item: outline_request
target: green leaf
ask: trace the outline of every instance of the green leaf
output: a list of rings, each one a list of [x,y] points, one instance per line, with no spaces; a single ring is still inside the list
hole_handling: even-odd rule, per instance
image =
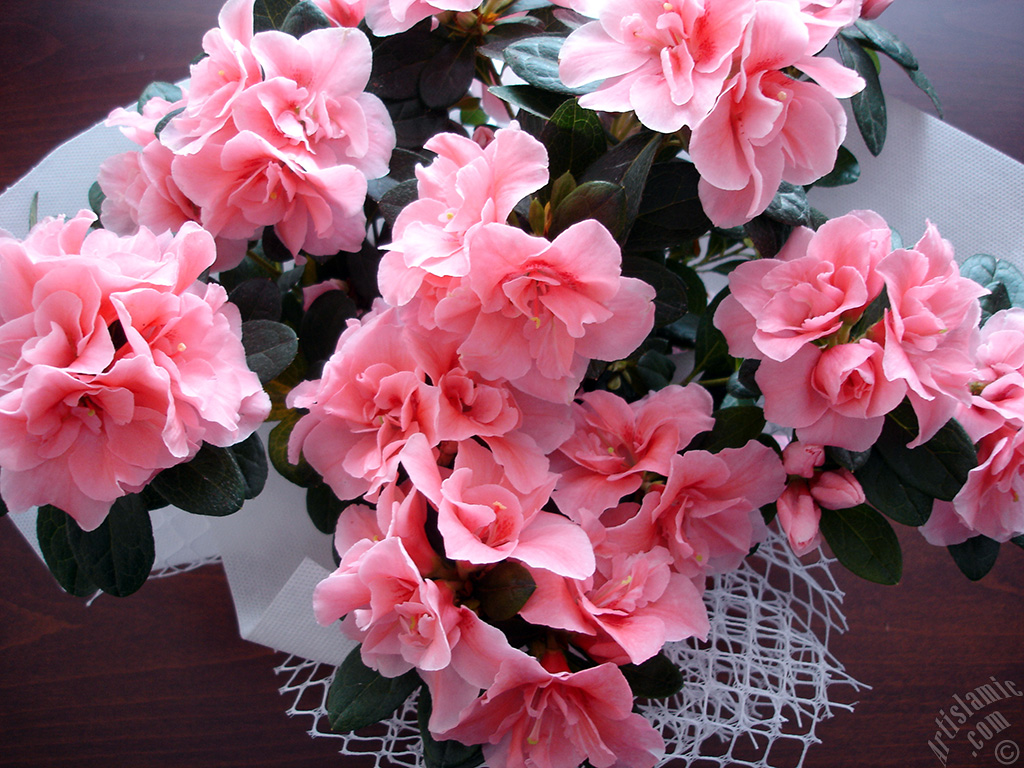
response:
[[[812,226],[811,207],[807,198],[806,192],[803,187],[782,181],[775,196],[764,212],[764,215],[776,221],[793,226]]]
[[[115,500],[107,516],[99,526],[91,531],[83,531],[70,517],[67,522],[67,539],[76,560],[84,575],[106,593],[122,598],[137,591],[147,580],[155,560],[155,547],[150,517],[145,502],[135,493]]]
[[[423,745],[423,757],[425,768],[475,768],[485,763],[481,745],[466,745],[454,740],[436,740],[430,732],[428,726],[432,710],[432,701],[428,690],[425,686],[421,689],[417,703],[417,718]]]
[[[868,462],[871,456],[871,449],[864,451],[853,451],[848,449],[831,446],[826,446],[826,451],[827,457],[841,467],[846,469],[851,472],[857,472]]]
[[[590,164],[603,154],[608,146],[603,126],[596,113],[590,110],[580,107],[576,99],[570,99],[558,107],[541,133],[540,139],[548,151],[550,178],[556,179],[566,172],[570,172],[574,178],[580,178]]]
[[[632,221],[637,217],[651,168],[660,148],[664,137],[660,134],[645,132],[631,136],[613,147],[589,167],[581,181],[608,181],[622,186],[625,191],[628,204],[626,215],[627,222]]]
[[[868,150],[876,157],[881,151],[885,141],[887,126],[887,119],[885,101],[874,60],[856,40],[841,33],[836,37],[842,62],[854,70],[864,78],[866,85],[861,92],[851,97],[851,104],[856,121]]]
[[[253,8],[254,21],[253,28],[254,33],[271,30],[281,30],[288,15],[292,8],[298,4],[298,0],[255,0]]]
[[[691,163],[680,160],[654,164],[647,178],[626,246],[630,250],[657,250],[674,246],[682,242],[702,236],[710,229],[711,224],[700,203],[697,189],[699,174]]]
[[[856,575],[873,582],[886,585],[895,585],[900,581],[902,574],[902,555],[898,539],[890,524],[877,512],[866,505],[841,510],[823,509],[819,529],[840,563]]]
[[[268,320],[256,319],[242,323],[242,343],[245,350],[247,366],[259,377],[261,384],[268,383],[289,366],[298,351],[298,338],[293,330],[284,324]]]
[[[1010,539],[1010,542],[1018,546],[1019,547],[1024,548],[1024,534],[1017,536]]]
[[[676,367],[671,358],[654,349],[649,349],[642,354],[637,362],[636,372],[647,391],[654,391],[662,389],[670,385],[675,374]]]
[[[859,163],[854,155],[846,147],[841,145],[838,150],[836,162],[830,172],[813,184],[818,187],[837,187],[851,184],[857,181],[861,174]]]
[[[906,69],[914,70],[919,67],[918,61],[907,45],[890,32],[873,21],[860,19],[854,23],[856,27],[870,43],[872,47],[883,53]]]
[[[172,120],[177,116],[185,111],[184,106],[170,111],[159,120],[154,128],[154,135],[158,138],[164,129],[169,123]]]
[[[421,99],[428,107],[448,109],[466,95],[473,80],[476,60],[475,50],[469,38],[449,40],[432,58],[430,64],[421,70],[418,93]]]
[[[639,698],[658,699],[670,697],[682,690],[684,679],[681,671],[663,652],[663,651],[638,665],[632,664],[621,665],[620,670],[627,681],[634,696]]]
[[[694,448],[716,453],[728,448],[741,448],[751,440],[755,440],[762,432],[766,423],[762,408],[752,406],[736,406],[717,410],[714,414],[715,423],[710,432],[704,433],[696,438],[693,445]]]
[[[509,559],[498,563],[484,572],[474,585],[473,594],[480,602],[481,611],[492,620],[498,622],[510,619],[517,615],[536,589],[536,585],[529,571],[519,563]]]
[[[288,460],[288,443],[293,429],[304,413],[289,409],[284,415],[281,420],[270,432],[268,443],[268,456],[276,471],[283,477],[292,483],[301,487],[309,487],[321,481],[320,476],[301,455],[298,464],[291,464]]]
[[[106,197],[101,188],[98,182],[93,182],[88,191],[88,201],[90,208],[97,216],[101,216],[102,208],[102,204]],[[37,195],[34,200],[37,204]]]
[[[267,453],[257,432],[253,432],[247,439],[228,447],[232,454],[242,474],[245,486],[244,496],[246,500],[254,498],[261,493],[265,485],[269,472]]]
[[[445,43],[443,39],[430,33],[430,20],[426,19],[400,35],[389,36],[374,42],[371,76],[366,90],[388,101],[399,102],[409,99],[416,99],[419,103],[420,75]]]
[[[853,471],[864,491],[866,498],[870,505],[893,520],[905,525],[917,527],[925,524],[930,516],[933,504],[933,498],[921,491],[902,482],[898,476],[877,451],[871,451],[863,465]]]
[[[280,320],[282,311],[281,291],[273,280],[266,278],[252,278],[243,281],[230,291],[229,300],[238,307],[243,322],[257,319],[275,321]]]
[[[540,35],[515,41],[506,47],[503,52],[505,60],[515,74],[527,83],[546,90],[571,95],[579,95],[594,90],[595,87],[571,88],[563,84],[558,75],[558,56],[565,39],[562,35]]]
[[[299,38],[309,32],[319,29],[331,28],[331,21],[321,9],[311,0],[301,0],[288,11],[281,24],[280,31]]]
[[[903,484],[909,485],[934,498],[951,501],[964,484],[971,469],[977,466],[977,455],[973,443],[960,425],[952,418],[926,443],[915,448],[908,448],[906,444],[916,437],[918,432],[917,419],[909,403],[905,401],[888,415],[876,448]]]
[[[400,183],[389,190],[382,196],[379,202],[380,211],[389,225],[393,227],[398,215],[404,207],[418,198],[418,183],[414,178]]]
[[[387,678],[363,664],[360,653],[362,649],[358,646],[351,651],[334,676],[327,697],[327,713],[332,730],[339,733],[351,732],[378,722],[394,713],[422,683],[414,669],[396,678]]]
[[[346,328],[348,319],[356,317],[358,310],[353,300],[343,290],[325,292],[315,299],[304,314],[300,326],[300,340],[302,352],[310,363],[328,359],[335,351],[338,340]]]
[[[734,363],[728,352],[728,344],[723,334],[714,325],[713,318],[718,306],[728,293],[728,288],[724,288],[708,306],[707,311],[699,318],[695,343],[695,372],[703,372],[706,378],[730,377],[733,372]]]
[[[307,488],[306,497],[306,508],[308,516],[318,530],[326,534],[334,534],[338,520],[343,511],[352,502],[339,500],[330,487],[326,483],[320,482]]]
[[[681,277],[667,267],[650,259],[633,256],[625,256],[622,261],[622,276],[641,279],[656,290],[655,304],[655,327],[661,327],[677,320],[686,313],[688,305],[688,287]]]
[[[183,96],[181,89],[176,85],[172,83],[161,81],[153,81],[144,88],[139,97],[137,103],[137,110],[140,114],[145,106],[153,97],[158,97],[172,103],[179,101]]]
[[[70,594],[81,597],[87,596],[96,592],[100,589],[86,574],[76,560],[68,538],[68,526],[75,523],[65,512],[51,505],[39,507],[36,524],[37,539],[45,562],[61,588]]]
[[[939,117],[943,119],[944,113],[940,99],[934,87],[929,79],[919,70],[905,70],[913,83],[923,92],[929,97]]]
[[[609,182],[593,181],[581,184],[574,189],[553,212],[548,237],[553,238],[574,224],[587,219],[594,219],[606,227],[613,237],[618,237],[622,232],[626,222],[627,204],[625,192],[621,186]]]
[[[976,254],[965,260],[960,267],[961,275],[978,283],[990,291],[990,295],[980,298],[983,312],[982,325],[994,313],[1009,306],[1024,307],[1024,275],[1010,262],[998,259],[988,254]]]
[[[752,242],[757,252],[761,258],[772,258],[776,256],[788,240],[793,228],[762,213],[743,225],[743,231]]]
[[[490,86],[489,91],[496,96],[506,102],[530,113],[546,119],[550,117],[565,100],[565,95],[557,94],[527,84]]]
[[[994,566],[1000,550],[1000,543],[981,534],[968,539],[962,543],[948,546],[949,551],[954,561],[963,574],[972,581],[977,581],[983,578]]]
[[[203,444],[195,456],[189,461],[161,471],[152,482],[156,491],[173,505],[190,513],[213,516],[225,516],[238,511],[245,501],[247,488],[246,478],[231,450]]]

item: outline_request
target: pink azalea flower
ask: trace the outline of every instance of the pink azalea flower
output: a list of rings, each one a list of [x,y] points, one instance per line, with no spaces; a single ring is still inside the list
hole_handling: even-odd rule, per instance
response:
[[[786,535],[790,546],[796,555],[803,556],[820,547],[821,539],[819,528],[821,510],[809,491],[806,480],[798,478],[790,481],[776,503],[779,523]]]
[[[1004,542],[1024,532],[1024,505],[1020,502],[1024,491],[1024,431],[1019,424],[1011,422],[982,438],[977,446],[979,465],[969,473],[967,482],[953,501],[955,511],[965,527],[975,533],[979,533],[997,541]]]
[[[967,526],[957,512],[953,502],[936,499],[933,504],[932,511],[927,522],[917,528],[927,542],[935,546],[948,546],[962,543],[968,539],[976,536],[977,532]]]
[[[406,31],[422,20],[444,11],[472,11],[478,8],[480,0],[365,0],[365,21],[376,36],[383,37]]]
[[[84,212],[71,221],[45,220],[22,242],[0,239],[0,282],[6,299],[0,313],[0,432],[8,439],[0,454],[0,492],[14,511],[49,503],[60,507],[90,531],[101,523],[114,499],[141,489],[160,470],[190,459],[204,441],[223,447],[247,438],[269,413],[269,400],[254,374],[246,368],[238,313],[220,286],[195,283],[195,279],[214,259],[213,238],[191,223],[175,236],[156,237],[147,229],[125,239],[100,229],[87,234],[94,215]]]
[[[664,753],[664,743],[660,735],[645,718],[632,712],[633,697],[628,685],[615,665],[605,664],[578,672],[549,672],[532,657],[520,653],[503,663],[492,686],[464,712],[458,726],[436,735],[445,739],[456,739],[466,744],[482,744],[487,765],[497,768],[526,768],[537,764],[557,768],[575,768],[586,758],[596,768],[652,768]]]
[[[880,262],[876,268],[885,281],[890,307],[884,315],[883,368],[887,378],[906,382],[909,397],[919,421],[919,436],[909,444],[915,446],[927,441],[956,411],[960,402],[968,402],[968,384],[974,368],[972,350],[976,346],[980,313],[978,298],[987,292],[974,281],[960,276],[951,244],[941,238],[934,226],[929,223],[924,235],[914,248],[895,251]]]
[[[971,395],[970,406],[961,406],[956,417],[975,441],[998,428],[1008,419],[1024,424],[1024,309],[1012,308],[995,313],[981,329],[979,341],[975,350],[975,369],[971,377],[970,389]]]
[[[786,361],[808,343],[827,338],[855,322],[884,287],[883,279],[876,271],[877,264],[889,253],[890,237],[888,226],[880,216],[871,211],[856,211],[827,222],[816,232],[803,228],[796,229],[777,258],[744,262],[730,274],[731,295],[724,300],[715,315],[715,324],[725,335],[733,356]]]
[[[437,325],[465,338],[458,348],[464,363],[488,379],[504,378],[526,393],[555,402],[568,402],[585,373],[589,359],[613,360],[625,357],[637,347],[653,326],[653,289],[642,281],[621,276],[621,258],[618,246],[603,225],[589,219],[569,227],[552,242],[526,234],[521,230],[501,224],[486,225],[475,232],[469,244],[473,269],[458,290],[437,304]]]
[[[357,27],[364,17],[365,0],[326,0],[314,0],[315,4],[319,7],[333,24],[343,27]]]
[[[645,126],[664,134],[699,125],[714,106],[733,67],[734,58],[742,42],[744,30],[755,12],[754,0],[679,0],[670,4],[656,0],[612,0],[601,7],[598,20],[584,25],[569,36],[561,50],[559,71],[562,81],[571,88],[602,80],[597,90],[580,98],[581,107],[614,112],[634,111]]]
[[[611,392],[595,391],[581,395],[572,412],[576,430],[551,458],[553,470],[561,475],[552,497],[564,513],[581,522],[585,509],[597,516],[640,487],[644,472],[668,473],[672,456],[680,451],[699,433],[713,427],[711,396],[703,387],[695,384],[684,387],[672,385],[630,404]]]
[[[895,0],[863,0],[861,12],[861,18],[868,19],[874,19],[881,15],[892,3]]]
[[[289,442],[289,461],[296,462],[301,453],[321,475],[340,499],[351,499],[366,494],[374,495],[386,484],[396,480],[401,449],[413,435],[424,436],[430,445],[436,445],[436,427],[439,404],[437,389],[426,383],[424,373],[412,348],[418,339],[405,331],[394,310],[380,306],[360,321],[352,320],[340,338],[335,352],[326,364],[319,380],[303,382],[289,393],[287,406],[310,409],[295,426]]]

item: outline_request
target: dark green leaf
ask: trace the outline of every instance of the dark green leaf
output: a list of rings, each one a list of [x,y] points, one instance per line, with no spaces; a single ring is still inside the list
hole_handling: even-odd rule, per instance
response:
[[[347,326],[347,320],[356,316],[358,312],[356,305],[344,291],[337,290],[323,293],[314,300],[303,316],[300,326],[300,334],[302,350],[310,364],[327,359],[334,353],[339,338]]]
[[[261,493],[265,485],[269,472],[267,453],[258,434],[254,432],[247,438],[229,448],[242,474],[245,485],[245,499],[253,499]]]
[[[681,670],[661,651],[656,655],[638,665],[632,664],[621,665],[620,670],[627,681],[634,696],[639,698],[658,699],[670,697],[682,690],[684,679]]]
[[[871,449],[859,452],[827,445],[826,450],[827,457],[840,466],[851,472],[857,472],[867,463],[871,455]]]
[[[998,259],[988,254],[976,254],[965,260],[960,268],[961,275],[976,282],[997,295],[981,298],[983,307],[989,316],[1002,307],[1000,299],[1004,302],[1008,300],[1011,306],[1024,307],[1024,275],[1010,262]]]
[[[320,477],[316,472],[300,454],[298,464],[291,464],[288,460],[288,444],[292,430],[303,414],[290,408],[281,420],[270,432],[268,443],[268,456],[276,471],[283,477],[292,483],[301,487],[309,487],[321,481]]]
[[[301,0],[290,9],[281,24],[280,30],[297,38],[301,37],[307,33],[319,29],[331,28],[331,21],[317,5],[311,0]]]
[[[424,67],[420,75],[419,96],[428,107],[447,109],[466,95],[473,80],[475,69],[475,49],[468,38],[450,40],[433,56],[429,66]]]
[[[581,181],[608,181],[623,186],[628,203],[627,212],[627,222],[634,220],[638,214],[647,179],[664,137],[660,134],[644,132],[632,136],[613,147],[589,167]]]
[[[820,530],[839,562],[856,575],[873,582],[886,585],[898,584],[902,575],[902,555],[898,539],[890,524],[876,511],[865,505],[842,510],[822,510]]]
[[[39,192],[36,190],[31,199],[29,208],[28,221],[29,229],[32,229],[38,223],[38,214]],[[99,215],[99,211],[95,208],[92,208],[93,194],[93,188],[99,189],[98,182],[94,182],[89,191],[89,196],[90,206],[95,214]],[[100,202],[103,202],[101,197]]]
[[[115,500],[107,516],[99,526],[90,532],[83,531],[70,517],[67,522],[68,542],[76,560],[84,575],[106,593],[122,598],[137,591],[147,580],[155,560],[155,549],[152,526],[145,502],[135,493]]]
[[[917,59],[906,45],[890,32],[873,21],[861,19],[856,21],[855,25],[875,49],[883,53],[906,69],[915,70],[919,65]]]
[[[489,91],[499,98],[508,103],[530,113],[546,119],[550,117],[566,99],[565,95],[557,94],[526,84],[505,86],[490,86]]]
[[[840,146],[837,154],[837,158],[833,168],[828,174],[815,182],[815,186],[822,187],[837,187],[855,183],[859,178],[861,173],[859,163],[854,155],[844,146]]]
[[[179,101],[183,95],[181,89],[176,85],[172,83],[160,81],[154,81],[145,87],[141,93],[137,102],[137,111],[141,113],[144,107],[152,98],[157,97],[161,98],[168,102],[173,103]]]
[[[939,117],[943,119],[944,113],[940,99],[934,87],[929,79],[918,69],[916,70],[905,70],[913,83],[923,92],[929,97]]]
[[[636,373],[647,390],[652,391],[663,389],[671,384],[676,370],[676,366],[669,357],[654,349],[649,349],[642,354],[637,362]]]
[[[743,398],[757,399],[762,395],[759,386],[756,381],[756,373],[760,364],[760,360],[746,359],[741,362],[740,366],[735,375],[735,384],[732,384],[732,377],[730,381],[732,389],[727,390],[736,397]]]
[[[378,722],[394,713],[422,683],[414,669],[396,678],[387,678],[362,664],[359,645],[351,651],[334,676],[327,696],[327,711],[332,730],[339,733],[351,732]]]
[[[775,196],[764,212],[764,215],[776,221],[793,226],[812,226],[811,209],[804,187],[782,181]]]
[[[504,49],[503,56],[515,74],[527,83],[549,91],[573,95],[578,95],[594,90],[594,87],[570,88],[563,84],[558,75],[558,55],[566,37],[559,35],[541,35],[515,41]]]
[[[475,583],[473,593],[480,601],[480,610],[493,621],[504,621],[516,616],[536,589],[536,585],[529,571],[519,563],[509,559],[498,563],[486,571]]]
[[[268,226],[263,229],[260,240],[260,244],[264,255],[270,261],[281,263],[289,261],[293,258],[293,255],[280,239],[277,234],[273,226]]]
[[[257,319],[275,321],[280,320],[282,310],[281,293],[276,283],[268,278],[252,278],[242,282],[229,292],[229,300],[238,307],[243,322]]]
[[[548,150],[550,178],[556,179],[566,172],[570,172],[574,178],[580,178],[589,165],[606,151],[607,143],[603,126],[596,113],[590,110],[580,107],[576,98],[566,101],[558,107],[541,133],[540,139]]]
[[[481,745],[464,745],[454,740],[436,740],[430,732],[428,726],[432,710],[432,701],[428,690],[425,686],[421,689],[417,702],[417,717],[423,745],[423,757],[425,768],[473,768],[484,764]]]
[[[708,301],[707,287],[699,274],[691,267],[681,262],[672,259],[667,262],[667,267],[681,279],[686,287],[687,303],[687,311],[698,315],[703,314],[706,309]]]
[[[255,0],[253,8],[254,22],[253,29],[254,33],[271,30],[281,30],[289,13],[299,0]]]
[[[294,331],[284,324],[268,320],[249,320],[242,324],[242,342],[245,349],[247,366],[259,377],[261,384],[267,384],[289,366],[298,351],[298,339]]]
[[[701,316],[698,324],[695,345],[695,371],[705,373],[704,378],[715,378],[732,376],[734,365],[733,360],[728,352],[728,344],[723,334],[714,326],[713,319],[718,306],[728,293],[728,288],[724,288],[715,298],[708,307],[706,312]]]
[[[308,516],[318,530],[326,534],[334,534],[338,519],[343,511],[350,503],[349,501],[340,501],[327,484],[322,482],[309,486],[306,495],[306,508]]]
[[[876,447],[889,466],[904,484],[908,484],[935,498],[951,501],[966,481],[969,471],[977,466],[977,454],[972,442],[963,429],[955,420],[949,420],[927,443],[912,449],[906,445],[917,436],[918,428],[916,416],[906,400],[886,417],[885,425]]]
[[[759,256],[763,258],[774,258],[786,243],[792,231],[791,227],[766,215],[762,214],[743,225],[743,230],[751,240]]]
[[[622,261],[622,275],[642,280],[656,290],[655,305],[655,327],[660,327],[671,323],[686,314],[688,303],[688,289],[682,278],[668,268],[650,259],[632,256],[625,256]]]
[[[715,423],[710,432],[704,433],[694,440],[693,447],[715,453],[728,448],[741,448],[751,440],[755,440],[763,430],[766,423],[762,409],[756,406],[738,406],[716,410],[714,414]]]
[[[181,106],[180,108],[174,109],[165,114],[157,123],[154,129],[154,135],[158,138],[164,129],[169,123],[173,119],[180,114],[184,112],[185,108]]]
[[[956,564],[963,574],[972,581],[977,581],[983,578],[994,566],[1000,550],[1000,543],[982,535],[979,535],[968,539],[962,543],[948,546],[948,549]]]
[[[389,225],[393,226],[398,215],[404,207],[418,198],[418,185],[416,179],[410,179],[395,186],[385,193],[379,202],[380,211]]]
[[[697,187],[699,176],[693,164],[680,160],[655,164],[650,170],[626,247],[632,251],[655,250],[675,246],[681,242],[699,237],[708,231],[711,225],[699,201]]]
[[[168,506],[169,502],[155,490],[151,483],[142,489],[139,494],[145,504],[147,509],[151,511],[164,508]]]
[[[1018,546],[1019,547],[1024,548],[1024,535],[1020,535],[1010,539],[1010,542]]]
[[[868,150],[876,156],[880,153],[885,141],[887,126],[886,106],[875,63],[871,56],[857,41],[841,34],[836,37],[842,62],[854,70],[864,78],[866,85],[862,91],[851,98],[851,104],[856,121]]]
[[[90,208],[97,216],[100,216],[102,211],[102,204],[106,196],[103,192],[98,182],[93,182],[88,193],[88,200]],[[38,192],[34,198],[34,203],[38,203]],[[30,217],[31,219],[31,210]]]
[[[570,172],[566,172],[551,182],[551,188],[550,203],[551,207],[556,209],[572,191],[574,191],[577,185],[575,180]],[[531,209],[534,209],[534,202],[540,203],[536,198],[532,198],[530,205]],[[543,212],[543,205],[541,209]]]
[[[445,43],[443,39],[431,33],[429,18],[399,35],[388,36],[374,42],[371,76],[366,90],[386,100],[401,101],[414,98],[418,99],[421,73]]]
[[[853,340],[859,339],[865,336],[871,328],[883,318],[885,310],[889,308],[889,304],[887,292],[884,289],[868,306],[862,315],[852,327],[850,333],[850,338]]]
[[[905,525],[917,527],[925,524],[930,516],[934,499],[921,491],[902,482],[899,477],[876,451],[871,451],[863,466],[853,470],[864,491],[870,505],[893,520]]]
[[[49,569],[61,587],[70,594],[82,597],[90,595],[98,591],[99,587],[89,579],[76,560],[68,538],[68,527],[75,522],[63,511],[50,505],[39,507],[36,524],[37,539],[44,559]]]
[[[233,454],[229,449],[203,444],[195,456],[189,461],[161,471],[152,482],[156,491],[175,506],[190,513],[214,516],[225,516],[240,510],[246,498],[246,479]]]
[[[574,224],[587,219],[595,219],[607,228],[615,238],[622,233],[626,220],[626,211],[627,205],[625,192],[621,186],[608,182],[594,181],[581,184],[563,200],[562,204],[553,212],[548,235],[553,238]]]

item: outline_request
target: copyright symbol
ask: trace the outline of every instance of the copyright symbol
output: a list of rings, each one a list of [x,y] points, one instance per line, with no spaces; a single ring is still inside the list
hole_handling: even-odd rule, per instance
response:
[[[1020,755],[1020,748],[1018,744],[1011,740],[1005,740],[996,745],[994,752],[995,758],[1000,765],[1007,766],[1016,763]]]

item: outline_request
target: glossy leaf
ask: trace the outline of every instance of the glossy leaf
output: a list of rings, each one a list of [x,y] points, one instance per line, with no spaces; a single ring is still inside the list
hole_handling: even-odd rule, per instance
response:
[[[73,595],[83,597],[96,593],[100,589],[86,574],[75,558],[68,536],[68,526],[75,523],[65,512],[51,505],[46,505],[39,508],[36,523],[37,538],[44,561],[62,589]]]
[[[944,117],[944,113],[940,98],[930,80],[918,69],[914,70],[905,70],[913,83],[924,93],[929,97],[940,119]]]
[[[965,260],[960,267],[961,275],[978,283],[990,291],[990,295],[981,297],[982,314],[982,325],[993,313],[1011,306],[1024,307],[1024,275],[1010,262],[999,260],[988,254],[976,254]]]
[[[326,534],[334,534],[338,520],[343,511],[352,502],[339,500],[330,487],[322,481],[307,488],[306,497],[306,511],[311,521],[318,530]]]
[[[658,699],[670,697],[681,691],[684,683],[682,671],[661,651],[656,655],[638,665],[634,664],[621,665],[620,670],[628,683],[634,696],[639,698]]]
[[[240,510],[246,498],[247,488],[246,478],[230,449],[203,444],[195,456],[189,461],[161,471],[152,482],[154,489],[174,506],[191,513],[212,516],[225,516]]]
[[[241,472],[245,486],[244,496],[246,500],[254,498],[262,492],[269,474],[269,466],[266,451],[258,433],[253,432],[247,439],[228,447]]]
[[[242,323],[242,344],[245,349],[247,366],[258,376],[262,385],[271,381],[289,366],[298,351],[298,339],[294,331],[284,324],[268,320],[256,319]]]
[[[320,476],[316,472],[301,455],[297,464],[291,464],[288,460],[288,443],[293,429],[304,413],[290,408],[282,417],[278,424],[271,430],[268,441],[268,456],[272,465],[279,474],[290,482],[301,487],[309,487],[321,481]]]
[[[578,95],[591,91],[594,87],[570,88],[563,84],[558,75],[558,54],[566,38],[560,35],[540,35],[515,41],[502,50],[505,60],[515,74],[527,83],[546,90],[571,95]]]
[[[760,258],[774,258],[786,243],[792,231],[792,227],[763,214],[747,222],[743,227],[743,231],[752,242]]]
[[[855,22],[855,27],[859,30],[874,49],[883,53],[906,69],[917,69],[919,65],[916,58],[907,45],[890,32],[875,22],[863,18]]]
[[[504,560],[488,569],[474,584],[473,595],[479,599],[481,611],[492,620],[499,622],[515,617],[536,589],[536,585],[528,570],[520,563],[510,560]]]
[[[756,406],[736,406],[717,410],[713,413],[715,423],[711,430],[698,436],[694,441],[693,447],[715,453],[727,448],[740,448],[760,435],[766,423],[762,409]]]
[[[282,309],[281,293],[276,283],[268,278],[251,278],[240,283],[229,292],[229,300],[238,307],[243,322],[256,319],[275,321],[280,320]]]
[[[714,378],[731,376],[734,366],[733,360],[729,355],[727,342],[723,334],[714,326],[713,319],[718,306],[728,293],[727,287],[716,296],[698,322],[695,344],[695,371],[705,373],[704,378]]]
[[[391,188],[379,201],[380,211],[389,225],[393,227],[399,213],[404,207],[418,198],[418,187],[416,179],[410,179]]]
[[[995,565],[1000,549],[1000,543],[983,535],[979,535],[968,539],[962,543],[949,546],[948,549],[954,561],[963,574],[972,581],[977,581],[983,578]]]
[[[169,124],[169,122],[185,111],[185,107],[181,107],[172,110],[165,114],[157,123],[154,128],[154,134],[158,139],[164,128]]]
[[[863,465],[853,471],[863,490],[870,505],[891,519],[905,525],[917,527],[925,524],[930,516],[933,504],[933,498],[925,493],[903,482],[877,451],[871,451]]]
[[[699,237],[708,231],[712,225],[699,202],[698,189],[699,174],[691,163],[679,160],[654,164],[649,172],[626,246],[630,250],[655,250],[676,246],[682,242]]]
[[[490,86],[489,91],[496,96],[506,102],[530,113],[546,119],[550,117],[566,99],[565,94],[557,94],[526,84],[519,84],[506,86]]]
[[[135,493],[115,500],[106,518],[97,528],[91,531],[83,531],[70,517],[67,522],[67,539],[75,559],[84,575],[106,593],[119,597],[125,597],[137,591],[147,580],[155,560],[155,546],[149,512],[143,500]]]
[[[307,33],[319,29],[331,28],[331,21],[321,9],[311,0],[301,0],[289,10],[281,24],[280,30],[297,38],[301,37]]]
[[[89,191],[89,197],[90,207],[97,216],[100,214],[99,207],[102,203],[103,195],[102,191],[99,187],[98,182],[94,182]],[[38,222],[38,214],[39,192],[35,191],[30,202],[28,217],[28,225],[30,230],[35,227]],[[98,201],[95,207],[93,206],[94,196],[94,187],[98,194]]]
[[[449,40],[432,58],[429,64],[421,72],[419,86],[419,96],[428,107],[437,108],[447,108],[453,105],[466,95],[473,80],[476,60],[475,50],[469,38]]]
[[[429,18],[399,35],[393,35],[374,41],[371,75],[366,90],[388,101],[401,101],[419,97],[421,75],[444,44],[444,40],[431,33]]]
[[[900,480],[934,498],[952,500],[967,480],[969,471],[977,466],[977,454],[972,442],[962,427],[954,419],[947,422],[927,443],[912,449],[906,446],[917,434],[918,429],[916,417],[908,402],[905,401],[887,416],[885,424],[876,448]]]
[[[253,8],[254,21],[253,28],[254,33],[271,30],[281,30],[288,15],[292,8],[298,4],[298,0],[255,0]]]
[[[676,367],[671,358],[654,349],[648,349],[638,359],[636,367],[636,374],[640,379],[646,391],[655,391],[663,389],[671,384],[676,372]]]
[[[567,196],[553,213],[548,235],[552,239],[572,225],[586,219],[595,219],[607,228],[614,238],[621,234],[626,223],[627,205],[625,192],[621,186],[608,182],[594,181],[581,184]]]
[[[839,146],[836,162],[830,172],[813,184],[818,187],[836,187],[848,185],[857,181],[861,174],[859,163],[853,153],[844,146]]]
[[[633,221],[638,214],[647,180],[663,139],[663,135],[644,132],[632,136],[613,147],[590,166],[580,181],[608,181],[622,186],[625,191],[627,202],[626,221]]]
[[[423,759],[425,768],[475,768],[485,763],[481,745],[465,745],[455,740],[436,740],[430,732],[428,726],[432,710],[432,703],[428,688],[422,687],[417,702],[417,718],[423,745]]]
[[[862,91],[851,98],[851,105],[857,124],[868,150],[876,157],[881,151],[885,141],[887,126],[886,106],[874,59],[856,40],[841,33],[836,37],[842,62],[848,67],[853,69],[864,78],[866,85]]]
[[[339,733],[347,733],[376,723],[394,713],[422,683],[414,669],[396,678],[387,678],[363,664],[360,653],[361,648],[357,646],[350,653],[336,672],[328,692],[327,701],[327,713],[332,730]]]
[[[792,226],[811,226],[813,222],[810,205],[803,187],[783,181],[780,185],[777,193],[764,212],[764,215],[776,221]]]
[[[137,103],[137,110],[140,114],[145,106],[153,97],[158,97],[172,103],[176,102],[181,99],[183,95],[180,87],[170,82],[158,81],[153,81],[144,88],[139,97]]]
[[[832,510],[823,509],[820,524],[821,533],[841,564],[855,574],[867,580],[884,585],[895,585],[900,581],[902,574],[902,554],[898,539],[890,524],[876,511],[864,504],[850,509]]]
[[[595,112],[581,107],[575,98],[566,101],[556,109],[541,134],[540,139],[548,151],[550,178],[557,179],[567,171],[575,178],[580,178],[590,164],[603,154],[608,146],[602,123]]]
[[[659,327],[672,323],[686,313],[688,305],[688,287],[681,277],[665,266],[650,259],[633,256],[625,256],[622,261],[622,275],[642,280],[656,290],[656,296],[654,301],[655,311],[655,327]]]
[[[300,326],[300,341],[302,352],[311,365],[329,358],[334,352],[339,338],[346,328],[348,319],[356,317],[358,310],[352,299],[342,290],[324,292],[315,299],[304,314]]]

